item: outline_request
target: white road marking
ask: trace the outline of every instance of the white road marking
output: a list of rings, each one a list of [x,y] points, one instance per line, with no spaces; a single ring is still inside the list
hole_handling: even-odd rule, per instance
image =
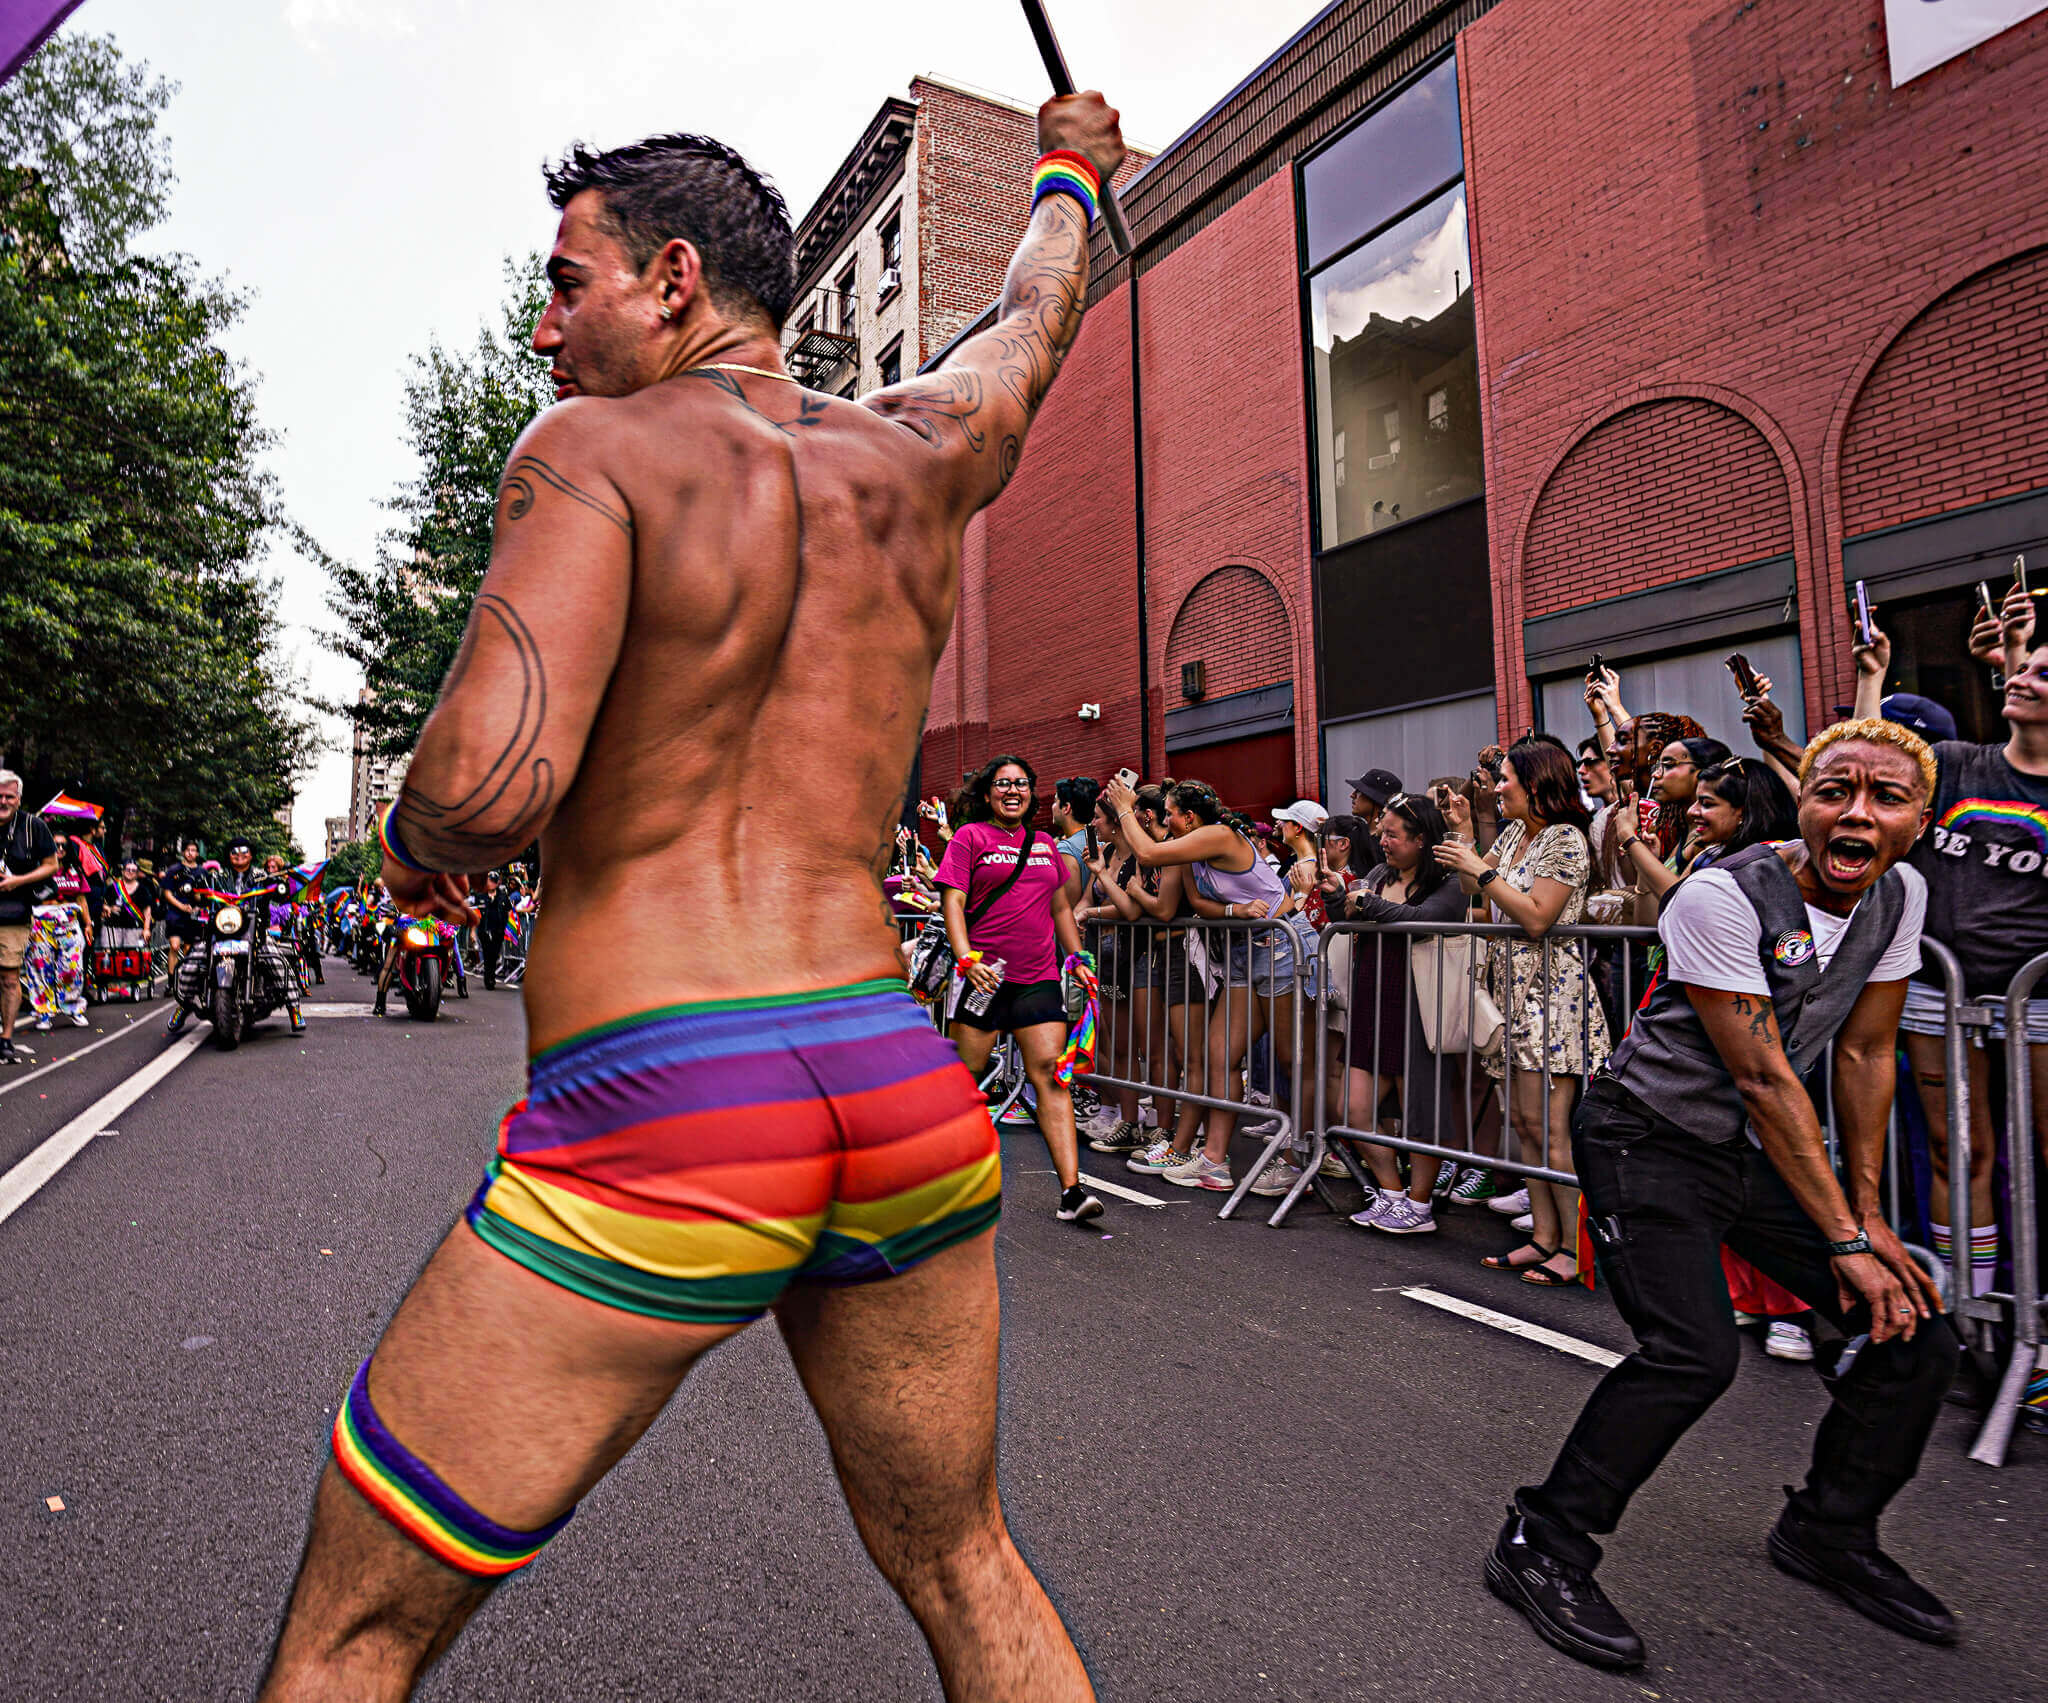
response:
[[[0,1177],[0,1224],[9,1218],[97,1136],[109,1132],[110,1123],[185,1060],[203,1039],[203,1032],[184,1036],[82,1112]]]
[[[81,1047],[67,1055],[0,1086],[0,1096],[15,1091],[99,1048],[147,1026],[139,1014],[129,1019],[121,1028]]]
[[[302,1014],[309,1020],[316,1017],[366,1017],[372,1013],[373,1007],[370,1002],[331,1002],[318,1004],[308,1003],[302,1006]]]
[[[1154,1197],[1132,1188],[1100,1177],[1084,1170],[1080,1176],[1085,1184],[1127,1201],[1154,1208],[1161,1208],[1173,1204],[1183,1204],[1184,1202]]]
[[[1489,1326],[1507,1333],[1578,1357],[1604,1368],[1610,1368],[1620,1363],[1622,1356],[1577,1338],[1453,1297],[1423,1286],[1400,1289],[1407,1297]]]

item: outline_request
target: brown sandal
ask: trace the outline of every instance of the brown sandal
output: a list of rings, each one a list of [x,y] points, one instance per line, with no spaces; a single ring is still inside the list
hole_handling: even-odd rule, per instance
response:
[[[1503,1256],[1484,1256],[1479,1263],[1483,1266],[1493,1270],[1520,1273],[1540,1266],[1548,1259],[1556,1256],[1561,1250],[1557,1248],[1546,1248],[1532,1240]],[[1517,1262],[1513,1255],[1533,1248],[1539,1256],[1535,1261]]]

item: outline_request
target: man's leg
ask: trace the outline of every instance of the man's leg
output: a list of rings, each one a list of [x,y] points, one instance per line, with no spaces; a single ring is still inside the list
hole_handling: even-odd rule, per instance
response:
[[[0,1037],[12,1041],[21,998],[20,970],[17,964],[0,968]]]
[[[638,1439],[697,1357],[741,1327],[684,1325],[608,1308],[543,1279],[484,1246],[465,1223],[458,1223],[417,1280],[375,1351],[369,1386],[377,1416],[399,1442],[480,1515],[515,1532],[533,1532],[566,1513]],[[364,1702],[403,1698],[489,1593],[490,1581],[443,1565],[392,1526],[329,1462],[318,1487],[313,1525],[262,1699]]]
[[[797,1286],[776,1309],[777,1318],[803,1384],[823,1423],[850,1510],[870,1555],[916,1618],[930,1645],[949,1703],[1077,1703],[1095,1696],[1086,1673],[1054,1606],[1015,1547],[1002,1516],[995,1476],[998,1306],[992,1231],[940,1252],[902,1277],[854,1287]]]
[[[1808,1483],[1791,1500],[1800,1517],[1832,1529],[1844,1542],[1875,1543],[1876,1518],[1913,1475],[1960,1358],[1960,1340],[1944,1314],[1921,1321],[1913,1337],[1863,1344],[1848,1372],[1830,1384],[1833,1403],[1817,1430]],[[1868,1309],[1844,1310],[1824,1239],[1762,1154],[1747,1151],[1747,1205],[1727,1233],[1727,1245],[1851,1336],[1869,1330]]]
[[[1536,1547],[1575,1567],[1592,1568],[1601,1554],[1590,1534],[1613,1531],[1634,1492],[1654,1473],[1669,1451],[1730,1385],[1738,1369],[1740,1348],[1719,1253],[1723,1231],[1738,1209],[1739,1156],[1665,1125],[1642,1109],[1613,1101],[1598,1083],[1579,1108],[1574,1147],[1602,1275],[1639,1346],[1596,1386],[1545,1482],[1517,1493]]]
[[[374,1015],[385,1015],[386,1003],[389,989],[394,976],[401,947],[395,939],[388,950],[377,980],[373,1009]]]

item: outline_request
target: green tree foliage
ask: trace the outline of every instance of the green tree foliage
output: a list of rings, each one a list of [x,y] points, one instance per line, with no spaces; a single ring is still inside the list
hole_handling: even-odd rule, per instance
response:
[[[380,873],[382,861],[381,847],[373,837],[342,844],[327,862],[323,885],[327,892],[344,885],[360,888]]]
[[[370,696],[361,704],[325,706],[363,726],[378,752],[396,756],[411,751],[456,653],[490,556],[493,518],[500,477],[517,437],[553,397],[546,359],[531,352],[529,338],[549,293],[539,254],[504,263],[508,292],[497,331],[485,327],[467,354],[453,354],[436,341],[418,358],[406,387],[406,431],[421,468],[388,505],[398,520],[386,534],[378,560],[368,567],[326,560],[334,584],[329,604],[342,625],[327,639],[332,649],[363,667]]]
[[[263,537],[281,521],[274,491],[257,460],[268,439],[257,422],[253,381],[218,344],[241,304],[182,258],[119,257],[103,270],[83,266],[61,208],[92,210],[116,166],[75,147],[76,181],[47,178],[17,161],[0,164],[0,226],[13,240],[0,246],[0,656],[7,658],[0,700],[0,748],[37,790],[60,784],[114,809],[114,830],[267,834],[313,750],[313,736],[275,659],[276,595],[252,567]],[[80,135],[122,135],[131,151],[151,152],[126,129],[77,114]],[[117,71],[115,93],[151,89],[144,70]],[[78,45],[69,38],[44,49],[35,66]]]
[[[107,271],[126,259],[134,236],[163,219],[174,180],[167,141],[156,133],[156,122],[178,86],[152,77],[146,63],[125,63],[112,37],[67,33],[48,42],[0,91],[0,159],[32,169],[46,186],[64,251],[78,267]]]

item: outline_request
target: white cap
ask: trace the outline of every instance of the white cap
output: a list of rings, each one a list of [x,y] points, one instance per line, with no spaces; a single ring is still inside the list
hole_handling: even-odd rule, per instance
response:
[[[1312,833],[1317,833],[1328,819],[1329,812],[1317,802],[1304,799],[1272,812],[1273,820],[1291,822]]]

